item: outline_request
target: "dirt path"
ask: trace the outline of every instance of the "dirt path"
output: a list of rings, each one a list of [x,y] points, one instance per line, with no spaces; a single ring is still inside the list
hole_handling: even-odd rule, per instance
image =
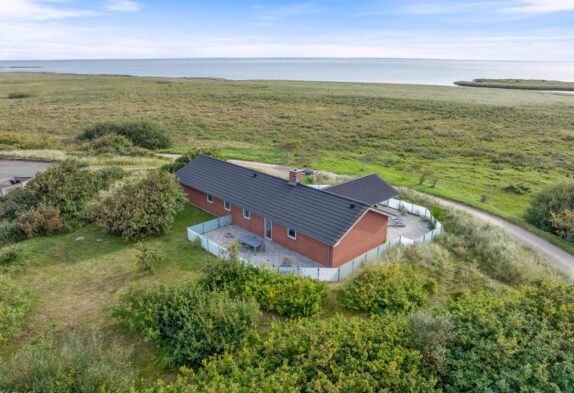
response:
[[[462,203],[439,197],[433,195],[425,194],[429,197],[445,205],[455,207],[464,211],[481,220],[485,221],[502,229],[519,242],[524,245],[531,248],[539,254],[545,257],[551,262],[574,276],[574,256],[533,233],[518,226],[502,218],[478,209],[469,206]],[[289,167],[279,165],[239,160],[229,160],[229,162],[265,172],[282,177],[287,177],[288,173]]]

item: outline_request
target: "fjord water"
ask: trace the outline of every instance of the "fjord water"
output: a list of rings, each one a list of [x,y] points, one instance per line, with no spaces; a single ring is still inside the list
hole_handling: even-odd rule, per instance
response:
[[[329,81],[380,83],[395,83],[441,85],[450,85],[455,81],[482,78],[544,79],[549,80],[574,81],[574,62],[492,61],[440,60],[382,58],[376,59],[353,58],[196,58],[194,59],[156,59],[98,60],[0,61],[0,72],[46,72],[92,74],[113,74],[139,76],[196,77],[221,78],[235,80],[251,80],[255,79],[280,80]]]

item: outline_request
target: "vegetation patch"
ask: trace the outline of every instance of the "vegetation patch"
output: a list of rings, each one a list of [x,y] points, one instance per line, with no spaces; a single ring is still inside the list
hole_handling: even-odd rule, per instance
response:
[[[8,98],[11,99],[19,99],[28,98],[33,96],[33,94],[25,92],[12,92],[8,94]]]
[[[230,261],[225,261],[218,259],[211,261],[205,268],[206,277],[201,281],[205,287],[212,290],[224,290],[234,297],[247,298],[253,297],[259,304],[263,310],[270,311],[293,318],[310,317],[318,314],[324,304],[329,289],[325,283],[305,277],[298,277],[291,275],[286,275],[268,270],[263,267],[258,267],[240,262],[235,257]]]
[[[141,332],[146,340],[157,342],[165,353],[168,363],[173,367],[183,365],[198,367],[205,360],[212,356],[237,350],[254,331],[255,325],[260,316],[257,303],[250,300],[233,300],[224,292],[212,292],[193,286],[181,288],[170,288],[162,287],[150,290],[132,288],[121,298],[120,303],[115,309],[114,314],[119,320],[133,330]]]
[[[376,392],[386,391],[399,392],[433,392],[438,379],[425,370],[421,353],[417,350],[409,348],[410,337],[408,325],[403,318],[368,319],[338,316],[327,320],[305,319],[274,326],[269,333],[259,338],[254,344],[244,347],[235,354],[227,354],[214,359],[196,372],[186,370],[185,377],[167,387],[162,381],[155,387],[143,392],[179,392],[183,393],[216,391],[225,393],[236,392]]]
[[[378,315],[389,312],[407,312],[415,310],[421,306],[428,297],[428,292],[433,290],[437,283],[433,280],[425,280],[421,277],[409,266],[394,263],[387,265],[376,265],[365,268],[343,285],[340,294],[341,303],[348,309]]]
[[[186,199],[180,186],[172,174],[161,171],[152,171],[143,179],[134,183],[125,185],[106,198],[96,207],[95,218],[98,225],[107,232],[129,239],[158,234],[166,234],[171,227],[177,213],[183,208],[183,204]]]
[[[574,91],[574,82],[565,82],[549,80],[514,79],[475,79],[472,81],[458,81],[454,82],[455,85],[467,87],[476,87],[495,88],[510,89],[533,90],[560,91]]]
[[[446,392],[497,391],[520,391],[526,389],[533,391],[569,391],[574,385],[574,343],[572,339],[572,333],[574,325],[574,288],[569,284],[553,282],[539,282],[532,286],[527,286],[517,291],[500,296],[484,293],[461,298],[450,305],[449,312],[456,330],[454,341],[450,344],[447,356],[447,369],[445,373],[443,385]]]
[[[57,337],[51,334],[38,338],[21,350],[7,363],[0,366],[0,388],[12,392],[32,392],[36,393],[49,392],[69,393],[73,392],[90,393],[127,393],[134,383],[135,374],[133,367],[132,350],[104,336],[101,332],[96,331],[90,334],[84,335],[73,332],[61,337]]]
[[[534,196],[531,202],[530,207],[526,214],[526,220],[533,225],[545,231],[552,232],[556,232],[560,230],[552,221],[553,214],[559,215],[568,210],[574,210],[574,182],[567,182],[569,183],[556,184],[541,191]]]
[[[168,130],[164,128],[159,124],[147,121],[117,122],[108,121],[94,124],[85,129],[77,138],[82,141],[98,139],[110,134],[122,136],[129,140],[133,145],[152,150],[157,149],[161,149],[170,147],[172,142]],[[101,146],[102,141],[98,142]]]
[[[0,275],[0,345],[3,344],[17,331],[30,309],[30,303],[29,296],[26,292],[16,285],[7,277],[1,274]]]

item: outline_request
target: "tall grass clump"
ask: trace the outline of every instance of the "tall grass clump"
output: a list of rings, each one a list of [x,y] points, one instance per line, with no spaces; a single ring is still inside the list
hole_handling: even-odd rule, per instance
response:
[[[502,230],[489,224],[476,219],[460,210],[447,207],[443,207],[444,215],[442,223],[445,231],[438,241],[448,249],[465,261],[472,261],[476,263],[481,271],[491,277],[507,284],[516,285],[533,282],[542,278],[556,279],[564,277],[564,273],[555,268],[537,254],[518,243]],[[400,189],[402,198],[431,208],[436,205],[434,201],[418,192],[406,189]]]
[[[124,393],[129,391],[133,384],[135,376],[132,357],[132,351],[117,343],[111,342],[101,333],[97,331],[85,336],[74,332],[59,338],[54,337],[50,334],[37,339],[14,355],[10,361],[0,367],[0,390],[4,389],[8,392],[21,392],[40,393],[49,392],[66,393],[70,392],[85,393]]]
[[[2,344],[8,340],[17,330],[23,321],[30,309],[30,301],[28,293],[16,285],[7,277],[0,274],[0,344]]]
[[[159,149],[171,147],[172,142],[168,130],[159,124],[148,121],[130,121],[116,122],[108,121],[94,124],[86,128],[78,137],[79,140],[84,141],[94,140],[108,134],[113,134],[122,136],[128,139],[132,143],[137,146],[148,149]]]

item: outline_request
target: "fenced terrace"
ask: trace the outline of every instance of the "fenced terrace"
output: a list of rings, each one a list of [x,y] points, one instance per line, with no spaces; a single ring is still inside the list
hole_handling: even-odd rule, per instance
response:
[[[425,243],[432,240],[442,232],[442,225],[431,213],[427,208],[395,199],[391,199],[382,205],[397,210],[398,215],[403,210],[430,223],[433,229],[414,239],[401,235],[390,239],[385,243],[349,261],[337,268],[328,268],[309,260],[304,263],[296,263],[303,260],[292,256],[293,252],[283,248],[286,258],[293,262],[288,267],[280,255],[281,249],[274,250],[275,258],[264,257],[265,252],[261,253],[260,259],[255,259],[253,254],[244,252],[239,254],[240,261],[258,266],[265,265],[277,271],[287,274],[308,277],[322,281],[337,282],[351,275],[367,263],[381,256],[391,248],[399,245],[408,246]],[[233,237],[229,237],[229,245],[238,234],[233,235],[232,231],[225,227],[232,227],[232,221],[231,216],[224,216],[188,228],[188,239],[193,242],[199,242],[202,248],[214,255],[227,261],[230,257],[229,253],[222,243],[228,244],[220,239],[220,244],[210,239],[208,233],[225,228]],[[282,247],[270,241],[266,241],[266,247]],[[271,263],[264,263],[267,259]]]

